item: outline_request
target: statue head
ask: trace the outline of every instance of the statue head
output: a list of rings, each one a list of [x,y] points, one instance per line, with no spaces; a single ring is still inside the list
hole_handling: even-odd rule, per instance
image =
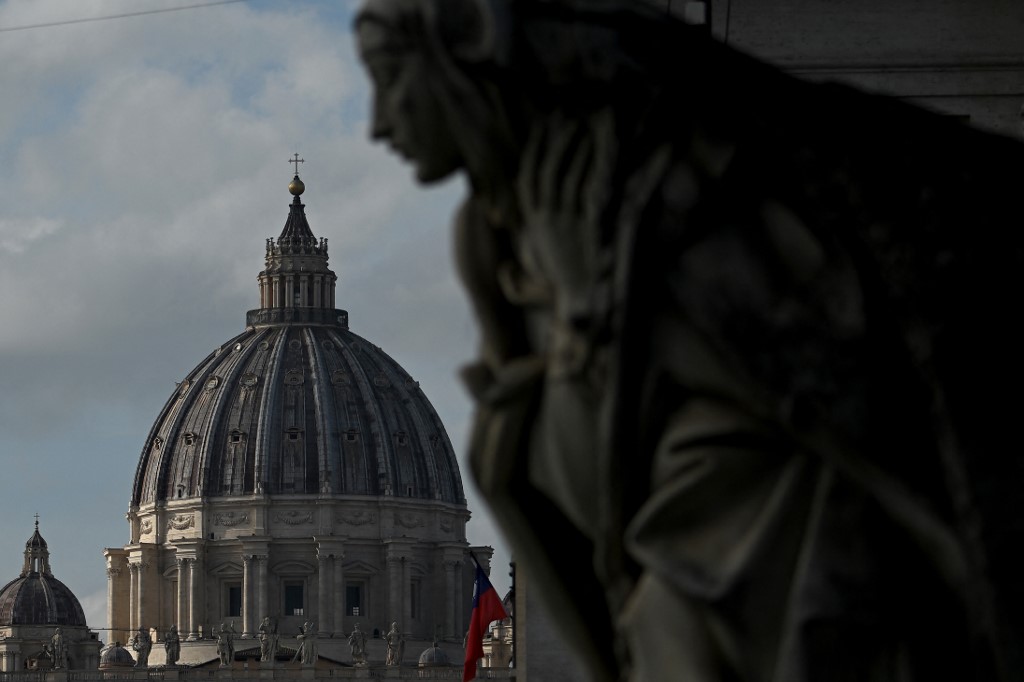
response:
[[[505,121],[498,104],[500,88],[489,86],[497,54],[496,7],[503,7],[506,0],[447,0],[441,4],[433,0],[368,0],[354,22],[361,55],[374,85],[371,137],[386,142],[415,166],[417,179],[425,183],[439,181],[462,169],[468,170],[472,179],[488,168],[494,150],[514,146],[501,129]]]

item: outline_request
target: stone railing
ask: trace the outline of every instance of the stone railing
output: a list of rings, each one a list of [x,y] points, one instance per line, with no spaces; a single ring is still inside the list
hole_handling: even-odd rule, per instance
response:
[[[421,669],[409,666],[399,668],[379,667],[357,668],[327,668],[321,669],[278,666],[271,668],[253,667],[251,668],[208,668],[192,669],[188,668],[168,669],[155,668],[144,670],[126,669],[122,670],[50,671],[25,671],[0,673],[0,682],[70,682],[159,681],[198,682],[202,680],[211,680],[237,682],[259,682],[269,680],[306,680],[316,682],[343,679],[386,680],[462,680],[462,666]],[[515,669],[484,669],[479,670],[476,680],[516,680]]]

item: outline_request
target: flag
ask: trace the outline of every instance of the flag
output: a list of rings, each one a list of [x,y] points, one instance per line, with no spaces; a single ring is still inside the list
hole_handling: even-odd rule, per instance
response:
[[[483,657],[483,650],[482,641],[488,626],[492,621],[501,620],[508,616],[496,591],[490,583],[482,568],[477,562],[473,601],[473,606],[469,629],[467,635],[463,682],[468,682],[476,677],[476,665],[478,660]]]

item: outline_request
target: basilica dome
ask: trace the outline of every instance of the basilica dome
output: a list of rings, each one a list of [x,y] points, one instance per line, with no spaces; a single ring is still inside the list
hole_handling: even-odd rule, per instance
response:
[[[34,533],[26,543],[24,568],[19,576],[0,589],[0,626],[21,625],[43,625],[86,626],[85,616],[79,601],[69,588],[53,576],[50,570],[48,548],[39,532],[37,523]]]
[[[328,240],[313,235],[301,198],[306,188],[296,173],[288,189],[293,198],[280,236],[266,240],[264,268],[259,274],[259,307],[247,312],[243,331],[222,344],[180,380],[146,436],[134,478],[128,515],[130,539],[123,548],[106,548],[111,638],[126,641],[140,629],[176,627],[182,635],[182,658],[203,663],[199,651],[211,633],[230,626],[244,640],[254,638],[262,622],[274,623],[279,632],[295,632],[315,621],[324,655],[343,657],[347,634],[357,623],[369,631],[381,623],[398,622],[410,637],[459,639],[466,630],[473,576],[468,553],[489,557],[490,548],[470,548],[466,538],[467,506],[455,453],[441,420],[415,379],[380,347],[350,330],[348,313],[335,305],[335,274],[328,266]]]
[[[327,241],[314,237],[297,194],[279,240],[267,242],[266,268],[260,275],[262,308],[248,312],[245,331],[215,349],[177,387],[152,427],[139,463],[132,498],[132,506],[186,498],[268,494],[341,494],[403,497],[463,504],[465,500],[455,454],[441,421],[417,383],[386,351],[349,330],[347,312],[333,308],[335,274],[327,268]]]

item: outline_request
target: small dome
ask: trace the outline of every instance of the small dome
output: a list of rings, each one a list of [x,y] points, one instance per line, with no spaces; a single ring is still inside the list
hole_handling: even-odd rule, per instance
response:
[[[99,669],[134,667],[135,661],[131,654],[122,646],[120,642],[115,642],[104,647],[100,653]]]
[[[84,612],[78,600],[69,588],[53,576],[49,563],[49,554],[46,543],[39,532],[37,517],[34,533],[25,544],[23,568],[19,577],[11,581],[0,590],[0,625],[51,625],[86,626]]]
[[[443,667],[452,665],[448,656],[435,642],[432,646],[426,649],[420,654],[418,663],[419,667]]]
[[[86,621],[83,610],[78,600],[69,588],[51,575],[43,573],[32,573],[9,582],[0,592],[0,626],[19,625],[45,625],[86,626]]]

